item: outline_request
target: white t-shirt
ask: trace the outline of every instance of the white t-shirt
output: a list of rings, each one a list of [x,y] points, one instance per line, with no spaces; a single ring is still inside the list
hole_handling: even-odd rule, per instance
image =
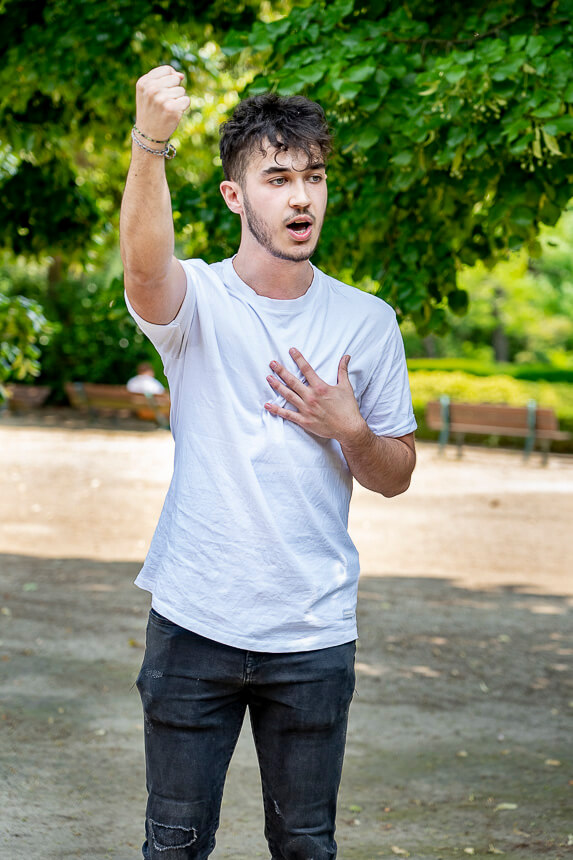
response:
[[[171,426],[175,441],[174,473],[150,550],[135,584],[153,593],[152,606],[170,620],[207,638],[244,649],[269,652],[305,651],[338,645],[356,639],[356,599],[359,568],[358,553],[346,530],[353,479],[338,442],[318,437],[267,411],[263,404],[274,399],[286,407],[287,403],[268,386],[269,362],[274,359],[302,377],[288,350],[296,346],[324,381],[336,385],[339,358],[350,353],[349,375],[361,412],[374,434],[398,437],[415,429],[402,340],[393,310],[382,300],[336,281],[315,268],[311,286],[301,298],[279,301],[258,295],[237,276],[230,259],[209,266],[202,260],[182,261],[187,277],[187,294],[175,320],[164,326],[143,321],[127,303],[132,316],[162,356],[171,395]]]

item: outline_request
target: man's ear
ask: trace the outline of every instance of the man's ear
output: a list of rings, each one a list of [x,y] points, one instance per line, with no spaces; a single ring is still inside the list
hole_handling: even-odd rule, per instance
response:
[[[242,214],[243,210],[242,195],[242,191],[239,184],[230,180],[225,180],[220,183],[220,190],[226,204],[231,211],[236,214]]]

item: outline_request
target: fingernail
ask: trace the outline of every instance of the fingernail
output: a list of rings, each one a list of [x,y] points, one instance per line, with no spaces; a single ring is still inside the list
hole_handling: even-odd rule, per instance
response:
[[[351,356],[349,355],[347,355],[346,358],[346,365],[347,367],[350,361]]]
[[[290,350],[289,348],[289,354],[294,357],[298,352],[295,348],[291,348]]]
[[[271,361],[269,365],[272,368],[270,369],[276,370],[276,369],[278,366],[277,362],[275,361]]]

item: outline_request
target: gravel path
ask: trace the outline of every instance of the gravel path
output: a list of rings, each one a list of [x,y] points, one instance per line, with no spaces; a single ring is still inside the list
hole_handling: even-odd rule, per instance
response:
[[[573,718],[573,566],[570,559],[573,524],[573,458],[553,457],[544,469],[535,455],[526,466],[518,453],[468,448],[463,460],[438,456],[436,446],[421,444],[413,485],[406,495],[387,501],[357,487],[352,505],[351,530],[361,554],[363,573],[360,587],[358,673],[339,808],[338,842],[340,860],[401,856],[422,860],[462,857],[561,858],[573,851],[573,756],[570,743]],[[43,420],[3,417],[0,423],[0,774],[0,855],[7,860],[80,858],[134,860],[139,857],[145,799],[140,706],[133,684],[142,658],[148,596],[132,586],[158,516],[171,471],[172,443],[169,433],[135,424],[125,429],[88,425],[62,414]],[[262,832],[260,791],[252,741],[245,730],[230,769],[215,860],[259,860],[268,857]]]

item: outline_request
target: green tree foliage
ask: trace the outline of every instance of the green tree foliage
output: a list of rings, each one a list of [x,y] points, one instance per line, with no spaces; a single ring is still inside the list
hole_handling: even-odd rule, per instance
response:
[[[490,270],[480,262],[472,267],[464,267],[459,275],[459,285],[472,296],[467,315],[460,317],[449,315],[450,331],[440,339],[432,337],[421,339],[409,320],[402,326],[409,357],[428,355],[443,357],[463,356],[484,361],[511,361],[519,365],[532,362],[572,369],[573,343],[573,210],[565,213],[555,227],[541,226],[536,257],[529,256],[524,249],[512,253]]]
[[[3,288],[15,307],[20,291],[40,303],[56,328],[51,343],[43,350],[42,381],[50,383],[60,396],[65,380],[124,381],[132,374],[137,361],[155,355],[128,315],[122,299],[121,271],[109,263],[116,249],[119,208],[130,156],[129,133],[134,117],[135,81],[152,67],[167,62],[186,72],[192,100],[191,110],[176,142],[194,156],[170,164],[170,184],[193,200],[192,188],[211,171],[218,126],[238,97],[237,91],[253,74],[234,61],[221,69],[223,58],[215,40],[231,26],[249,29],[262,9],[259,2],[183,2],[179,0],[66,0],[0,0],[0,190],[0,249],[4,249]],[[184,220],[174,212],[180,241],[192,244],[205,228],[194,215]]]
[[[128,135],[134,113],[134,81],[152,67],[167,62],[192,73],[190,85],[198,95],[210,89],[217,70],[209,56],[198,49],[222,31],[220,25],[250,28],[261,6],[252,0],[236,3],[220,0],[216,3],[163,0],[1,0],[0,7],[0,153],[0,233],[2,246],[18,253],[63,255],[66,260],[84,260],[89,250],[94,259],[106,240],[116,241],[114,230],[128,159]],[[175,178],[189,179],[180,166],[175,169]]]
[[[52,387],[52,400],[64,400],[64,382],[78,380],[124,384],[134,373],[139,361],[152,361],[158,377],[163,376],[160,358],[127,312],[123,298],[123,288],[119,256],[117,252],[106,265],[101,265],[96,272],[68,271],[61,275],[52,265],[47,278],[45,266],[20,260],[0,269],[0,291],[11,294],[10,302],[19,302],[26,296],[25,302],[34,307],[37,320],[39,309],[43,309],[42,317],[55,321],[49,328],[49,338],[43,330],[33,345],[34,366],[26,365],[26,376],[40,374],[39,381]],[[0,330],[3,340],[8,332],[6,328],[7,319],[0,312]],[[41,348],[41,374],[38,361]],[[20,373],[17,378],[24,379],[24,374]],[[27,322],[31,335],[34,331]]]
[[[110,300],[103,285],[90,294],[93,271],[117,240],[117,216],[129,155],[129,131],[134,112],[134,81],[152,66],[168,61],[186,72],[192,100],[189,116],[178,132],[179,156],[168,166],[179,246],[185,253],[216,259],[235,250],[239,227],[220,199],[216,161],[217,127],[258,69],[264,69],[245,91],[253,93],[270,88],[285,93],[305,93],[323,103],[336,134],[337,152],[329,169],[330,211],[316,262],[389,300],[422,334],[443,332],[449,314],[465,312],[468,296],[458,272],[479,260],[487,269],[523,245],[533,252],[540,224],[554,224],[573,193],[573,163],[570,133],[573,129],[573,0],[465,2],[315,0],[267,5],[252,0],[204,2],[167,0],[0,0],[0,245],[16,254],[54,259],[51,275],[35,295],[61,316],[64,327],[88,324],[96,311],[103,326]],[[55,301],[57,277],[61,280],[59,295],[75,309],[72,321]],[[125,333],[110,325],[118,356]],[[105,373],[95,355],[84,372]],[[227,65],[217,46],[224,40]]]
[[[23,380],[31,376],[37,376],[40,371],[39,361],[40,353],[39,342],[47,343],[51,332],[51,327],[45,317],[39,304],[27,297],[19,295],[9,297],[0,292],[0,402],[4,400],[6,395],[5,383],[11,380]]]
[[[421,333],[444,331],[445,308],[461,314],[467,307],[468,293],[459,287],[457,275],[462,265],[481,261],[490,268],[510,251],[534,243],[540,224],[554,224],[573,194],[573,165],[571,135],[573,128],[573,0],[540,0],[440,3],[435,0],[411,0],[407,3],[376,0],[316,0],[295,6],[288,17],[268,24],[256,23],[248,35],[236,31],[225,43],[229,54],[245,49],[264,52],[265,70],[248,89],[252,94],[272,87],[283,93],[306,93],[324,104],[337,136],[338,154],[330,168],[331,206],[320,255],[334,271],[350,270],[355,281],[373,279],[376,291],[413,319]]]

